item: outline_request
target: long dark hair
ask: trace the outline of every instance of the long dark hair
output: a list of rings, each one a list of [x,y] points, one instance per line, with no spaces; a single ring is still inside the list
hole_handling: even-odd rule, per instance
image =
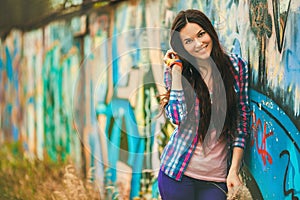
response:
[[[199,110],[200,118],[198,130],[198,134],[201,141],[204,139],[209,128],[212,119],[213,124],[219,133],[223,136],[226,134],[233,136],[237,125],[237,116],[238,114],[236,94],[234,90],[234,82],[233,71],[234,69],[229,57],[223,49],[219,41],[218,36],[212,24],[205,14],[198,10],[190,9],[179,12],[173,22],[172,26],[170,44],[172,48],[179,56],[183,63],[182,77],[182,81],[188,81],[188,84],[183,84],[183,88],[187,105],[188,111],[194,111],[194,96],[195,92],[199,100]],[[213,91],[212,100],[209,91],[203,79],[198,70],[196,58],[190,55],[184,48],[180,38],[179,32],[185,27],[187,23],[195,23],[202,27],[211,38],[213,42],[213,48],[210,56],[216,67],[212,70],[213,86]],[[224,89],[224,96],[219,96]],[[192,86],[193,91],[189,90]],[[166,95],[168,97],[169,90]],[[221,117],[223,113],[223,121]]]

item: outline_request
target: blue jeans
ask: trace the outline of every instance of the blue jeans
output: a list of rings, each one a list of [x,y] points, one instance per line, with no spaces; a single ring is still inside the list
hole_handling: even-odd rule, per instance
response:
[[[185,176],[184,175],[181,181],[177,181],[164,174],[164,172],[160,171],[158,177],[158,185],[160,194],[163,200],[226,200],[226,196],[225,192],[227,192],[227,188],[226,183],[219,183],[199,180]]]

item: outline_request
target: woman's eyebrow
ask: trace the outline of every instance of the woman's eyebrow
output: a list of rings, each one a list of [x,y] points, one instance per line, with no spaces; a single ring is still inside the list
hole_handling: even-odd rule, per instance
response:
[[[197,34],[197,35],[202,32],[204,32],[204,29],[200,29]]]
[[[193,38],[187,35],[184,36],[187,38],[183,38],[183,41],[189,40]],[[198,35],[202,32],[204,32],[204,29],[200,29],[195,35],[197,36]]]
[[[200,29],[195,35],[201,34],[199,33],[206,31],[204,29]],[[186,36],[190,38],[192,37],[188,36]]]
[[[193,39],[192,38],[188,36],[187,37],[187,38],[182,39],[185,41]]]

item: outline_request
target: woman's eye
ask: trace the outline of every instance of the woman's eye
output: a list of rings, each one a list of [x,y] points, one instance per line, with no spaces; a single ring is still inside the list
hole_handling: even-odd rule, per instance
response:
[[[198,37],[202,37],[206,32],[205,31],[201,31],[198,35]]]
[[[193,41],[189,39],[190,40],[185,40],[185,44],[189,44]]]

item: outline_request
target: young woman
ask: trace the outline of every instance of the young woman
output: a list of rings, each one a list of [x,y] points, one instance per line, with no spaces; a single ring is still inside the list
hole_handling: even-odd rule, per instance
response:
[[[211,200],[226,199],[226,192],[232,192],[233,188],[242,184],[238,174],[242,163],[243,153],[248,132],[249,107],[248,96],[248,69],[245,61],[236,55],[226,54],[222,48],[215,30],[207,16],[198,10],[189,9],[179,13],[172,24],[170,44],[172,49],[167,52],[164,58],[166,64],[164,76],[164,80],[168,91],[162,98],[161,103],[167,116],[171,122],[177,125],[161,157],[161,166],[158,178],[159,191],[163,200],[178,200],[182,199],[191,200]]]

